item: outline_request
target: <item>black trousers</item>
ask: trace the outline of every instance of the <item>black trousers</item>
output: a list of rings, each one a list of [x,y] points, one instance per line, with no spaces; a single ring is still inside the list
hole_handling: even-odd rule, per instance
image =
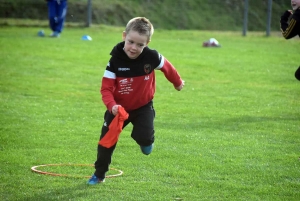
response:
[[[131,137],[135,140],[138,145],[143,146],[147,146],[151,145],[154,141],[155,137],[154,136],[154,125],[155,111],[153,107],[153,103],[151,100],[148,104],[137,109],[129,112],[129,118],[124,122],[123,129],[130,123],[132,123],[133,127],[131,134]],[[97,159],[94,164],[95,164],[95,175],[99,178],[104,178],[106,173],[109,169],[109,164],[110,166],[112,156],[116,146],[116,144],[110,148],[108,148],[98,145],[97,155]],[[110,123],[111,123],[115,116],[107,110],[104,115],[104,123],[102,127],[100,141],[105,135],[108,131]]]
[[[295,71],[295,75],[296,79],[298,79],[300,82],[300,65],[299,68]]]

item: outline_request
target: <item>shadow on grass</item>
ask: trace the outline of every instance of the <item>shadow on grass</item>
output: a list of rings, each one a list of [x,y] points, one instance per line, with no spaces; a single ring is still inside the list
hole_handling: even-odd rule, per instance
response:
[[[228,130],[236,130],[242,127],[251,129],[259,127],[274,126],[286,125],[284,127],[292,126],[290,127],[299,125],[299,121],[300,115],[292,114],[284,114],[286,115],[269,117],[259,116],[250,116],[246,115],[229,118],[217,117],[199,117],[189,118],[185,119],[181,117],[182,121],[170,122],[172,121],[155,121],[155,127],[158,128],[184,130],[184,131],[189,130],[213,129]],[[193,119],[193,121],[190,120]]]
[[[61,179],[60,182],[65,182],[65,186],[62,187],[62,184],[57,185],[55,186],[52,181],[49,182],[50,186],[47,184],[44,185],[48,187],[46,190],[43,186],[44,191],[39,190],[34,193],[33,195],[26,197],[24,197],[24,200],[32,201],[55,200],[86,200],[86,198],[91,198],[93,194],[92,190],[99,190],[99,188],[101,184],[93,186],[90,186],[86,184],[87,180],[79,179],[74,180],[74,178],[73,177],[71,182],[68,180],[72,178],[65,178],[66,179]],[[78,184],[72,184],[72,181],[73,181]],[[78,182],[82,182],[79,185]]]

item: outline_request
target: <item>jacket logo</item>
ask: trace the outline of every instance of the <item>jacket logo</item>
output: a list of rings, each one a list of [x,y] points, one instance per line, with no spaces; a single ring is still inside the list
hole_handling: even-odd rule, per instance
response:
[[[126,78],[121,80],[120,79],[119,83],[124,85],[125,84],[129,83],[128,82],[128,80]]]
[[[144,66],[144,70],[146,74],[149,74],[151,70],[151,65],[149,64],[147,64]]]
[[[130,71],[130,68],[118,68],[118,71]]]
[[[126,78],[121,80],[118,82],[122,85],[126,85],[129,84],[133,82],[133,78],[128,79],[130,78],[126,79],[128,78]]]

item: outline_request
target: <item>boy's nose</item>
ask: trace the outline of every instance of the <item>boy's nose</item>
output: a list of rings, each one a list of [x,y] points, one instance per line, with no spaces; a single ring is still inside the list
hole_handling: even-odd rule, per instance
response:
[[[136,50],[137,49],[137,45],[135,44],[133,44],[132,48]]]

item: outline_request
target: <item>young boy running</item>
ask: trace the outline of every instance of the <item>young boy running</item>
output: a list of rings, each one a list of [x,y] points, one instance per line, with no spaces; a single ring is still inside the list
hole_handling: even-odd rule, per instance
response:
[[[109,130],[109,126],[114,119],[115,116],[120,114],[120,109],[124,109],[128,113],[128,117],[124,121],[123,128],[130,123],[133,125],[131,136],[140,147],[143,154],[147,155],[152,152],[154,140],[154,122],[155,112],[153,106],[153,101],[155,90],[155,74],[154,70],[159,70],[163,72],[167,80],[171,82],[176,90],[180,91],[184,87],[184,82],[181,78],[176,70],[169,61],[155,50],[150,49],[148,46],[154,31],[152,24],[147,18],[141,17],[136,17],[129,21],[123,34],[123,42],[117,44],[110,53],[111,57],[104,73],[102,81],[101,91],[102,99],[107,109],[104,115],[104,121],[98,146],[97,159],[95,162],[95,172],[89,180],[88,184],[93,185],[99,183],[104,182],[106,173],[109,169],[113,152],[117,143],[115,143],[108,147],[101,144],[101,141]]]
[[[291,10],[289,10],[285,11],[281,17],[280,23],[281,27],[282,34],[285,39],[289,39],[292,38],[297,35],[300,37],[300,0],[291,0],[291,4],[293,11]],[[299,81],[300,79],[300,65],[299,67],[295,72],[295,76]]]

